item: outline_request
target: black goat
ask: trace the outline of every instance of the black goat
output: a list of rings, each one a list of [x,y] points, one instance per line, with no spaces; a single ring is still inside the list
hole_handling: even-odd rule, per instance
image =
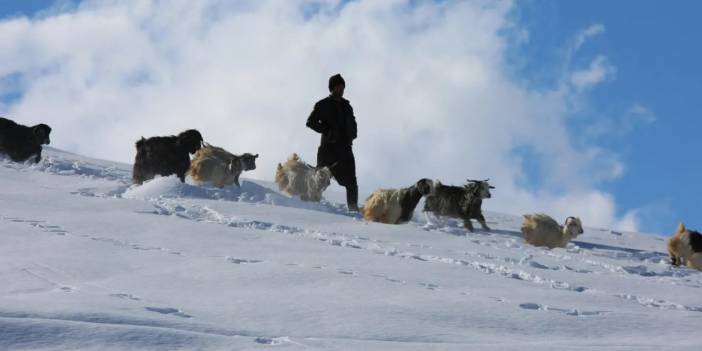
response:
[[[136,148],[137,152],[133,169],[133,181],[137,184],[141,184],[147,180],[153,179],[156,175],[167,176],[175,174],[180,178],[181,182],[185,182],[185,175],[190,166],[190,158],[189,154],[193,154],[202,147],[203,139],[201,135],[197,130],[192,129],[183,132],[176,136],[171,136],[153,137],[146,139],[142,137],[136,144]]]
[[[45,124],[40,124],[30,127],[18,124],[11,120],[4,118],[0,118],[0,152],[9,156],[14,162],[23,162],[33,157],[33,162],[38,163],[41,159],[42,145],[50,144],[50,138],[51,128]]]
[[[424,211],[433,213],[438,216],[446,216],[464,219],[464,225],[468,231],[473,232],[473,226],[470,219],[476,219],[481,225],[484,230],[490,231],[481,210],[482,200],[491,197],[490,190],[495,188],[489,185],[488,180],[480,181],[469,180],[467,184],[463,187],[453,186],[447,186],[437,182],[432,193],[426,196]]]

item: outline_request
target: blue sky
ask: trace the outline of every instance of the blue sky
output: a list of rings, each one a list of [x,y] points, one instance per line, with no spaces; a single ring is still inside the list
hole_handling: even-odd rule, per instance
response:
[[[16,0],[14,1],[4,1],[0,2],[0,17],[4,17],[22,15],[31,15],[41,10],[50,6],[56,2],[52,0]]]
[[[558,84],[559,72],[553,68],[564,63],[568,44],[576,33],[594,25],[601,25],[604,32],[586,41],[568,63],[574,67],[587,66],[597,55],[606,55],[608,63],[617,68],[615,77],[601,84],[589,93],[587,107],[572,115],[568,126],[572,135],[614,152],[626,167],[623,175],[617,179],[599,183],[597,187],[616,196],[618,216],[632,209],[639,209],[640,230],[669,234],[678,221],[685,221],[689,227],[702,229],[702,220],[698,208],[698,199],[702,194],[702,171],[697,140],[702,129],[702,72],[698,67],[702,53],[702,43],[699,39],[702,27],[699,15],[702,11],[702,2],[692,0],[671,2],[640,0],[614,1],[593,0],[567,1],[533,1],[517,1],[511,16],[520,27],[528,30],[528,40],[514,46],[509,58],[515,79],[526,86],[547,87]],[[0,1],[0,18],[34,14],[56,2],[46,0]],[[515,151],[524,157],[524,168],[527,174],[524,187],[541,187],[544,181],[538,158],[529,148]],[[646,123],[633,119],[632,111],[639,107],[650,120]],[[17,96],[4,96],[11,100]]]
[[[700,67],[702,52],[702,22],[698,19],[702,10],[702,2],[692,0],[669,2],[645,0],[620,1],[588,0],[584,1],[527,1],[520,4],[514,16],[529,30],[529,42],[516,53],[525,56],[528,62],[518,72],[525,80],[549,80],[541,74],[545,68],[560,62],[563,44],[578,30],[593,24],[602,24],[607,31],[584,44],[579,56],[590,57],[601,53],[607,55],[611,63],[617,67],[616,79],[602,85],[592,93],[591,100],[594,110],[585,112],[583,118],[588,123],[595,119],[616,119],[623,115],[630,104],[635,102],[647,107],[655,114],[657,120],[653,124],[636,126],[624,136],[608,135],[600,137],[599,144],[606,145],[621,154],[626,165],[626,173],[617,180],[603,184],[603,188],[615,194],[621,209],[643,207],[641,214],[642,229],[664,233],[672,232],[677,221],[685,221],[690,227],[702,228],[702,217],[699,205],[702,194],[702,161],[700,157],[700,134],[702,130],[702,71]]]

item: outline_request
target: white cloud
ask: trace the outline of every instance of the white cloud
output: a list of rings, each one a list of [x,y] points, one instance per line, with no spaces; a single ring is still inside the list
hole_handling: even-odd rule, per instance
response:
[[[569,101],[581,97],[581,91],[530,91],[511,79],[503,59],[509,42],[501,33],[506,28],[519,28],[509,21],[510,2],[482,1],[430,2],[364,0],[346,3],[338,1],[129,1],[90,1],[69,12],[64,11],[31,20],[20,18],[0,22],[0,77],[18,73],[23,76],[24,96],[5,111],[12,117],[32,124],[40,120],[55,127],[52,136],[55,146],[90,155],[130,162],[134,154],[133,142],[141,136],[172,134],[188,128],[198,128],[209,142],[237,152],[260,152],[259,167],[251,176],[271,180],[276,165],[294,151],[314,163],[318,136],[303,126],[314,102],[326,95],[326,79],[339,71],[347,79],[347,95],[354,107],[359,122],[359,138],[356,145],[359,179],[364,193],[380,186],[406,186],[421,177],[438,178],[447,183],[459,183],[468,178],[490,177],[497,186],[494,198],[485,204],[485,209],[509,212],[548,211],[558,217],[581,214],[586,224],[604,226],[618,224],[614,197],[597,190],[598,181],[619,176],[621,164],[594,145],[575,145],[568,134]],[[515,185],[525,172],[510,156],[515,147],[529,145],[543,160],[545,175],[544,188],[529,192]],[[573,75],[573,85],[586,87],[612,76],[608,61],[597,58],[588,70]],[[586,38],[601,32],[596,25],[576,40],[578,48]]]
[[[575,37],[573,51],[579,50],[586,41],[591,38],[601,34],[605,32],[605,26],[601,24],[594,24],[580,31]]]
[[[575,71],[571,75],[571,83],[575,89],[580,91],[591,88],[600,83],[612,80],[616,74],[616,67],[610,64],[606,56],[597,56],[591,63],[587,69]]]
[[[627,110],[627,115],[634,124],[638,123],[649,124],[656,122],[657,118],[656,114],[652,110],[645,106],[639,103],[635,103]]]

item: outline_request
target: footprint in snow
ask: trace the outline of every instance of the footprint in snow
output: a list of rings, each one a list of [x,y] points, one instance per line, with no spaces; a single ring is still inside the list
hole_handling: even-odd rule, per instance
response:
[[[379,274],[372,274],[372,276],[377,278],[381,278],[389,282],[395,283],[399,283],[403,284],[406,282],[403,280],[395,279],[385,275]]]
[[[153,307],[145,307],[146,311],[154,312],[167,315],[172,315],[185,318],[192,318],[192,316],[184,313],[184,312],[178,309],[174,308],[170,308],[166,307],[167,308]]]
[[[254,342],[264,345],[280,345],[287,342],[290,342],[289,338],[285,337],[276,338],[264,337],[258,337],[254,339]]]
[[[118,298],[123,299],[127,299],[137,301],[141,300],[140,299],[140,298],[131,294],[123,293],[117,293],[113,294],[110,294],[109,296]]]
[[[539,269],[549,270],[553,270],[554,269],[548,266],[547,266],[535,261],[531,261],[529,264],[531,267]]]
[[[429,290],[437,290],[439,286],[435,284],[429,283],[419,283],[418,285],[423,287]]]
[[[232,257],[228,257],[225,259],[230,262],[236,264],[252,264],[264,262],[262,260],[248,259],[243,259]]]
[[[577,309],[568,309],[552,307],[536,303],[528,302],[526,303],[520,303],[519,307],[526,310],[545,311],[556,312],[571,316],[594,316],[603,315],[609,313],[609,311],[581,311]]]

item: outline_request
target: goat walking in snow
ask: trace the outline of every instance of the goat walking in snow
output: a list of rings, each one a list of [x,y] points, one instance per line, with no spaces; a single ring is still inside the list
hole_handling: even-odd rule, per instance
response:
[[[312,201],[317,202],[321,201],[322,194],[330,184],[331,176],[331,170],[327,167],[313,167],[303,162],[299,156],[295,153],[283,164],[278,164],[275,181],[281,191],[285,192],[293,196],[300,196],[303,201]]]
[[[201,134],[196,130],[192,129],[183,132],[176,136],[151,137],[147,139],[143,137],[135,143],[137,152],[133,168],[133,181],[137,184],[141,184],[147,180],[153,179],[156,175],[167,176],[174,174],[178,176],[182,183],[185,181],[185,176],[190,166],[190,154],[193,154],[202,147],[203,139]]]
[[[424,211],[433,213],[438,216],[445,216],[463,219],[465,228],[472,233],[474,229],[470,219],[476,219],[481,225],[484,230],[491,231],[487,225],[481,209],[483,199],[491,198],[490,190],[495,188],[488,183],[488,180],[479,181],[475,180],[468,180],[468,183],[462,187],[454,186],[447,186],[437,182],[434,187],[432,193],[426,196]]]
[[[31,159],[35,164],[41,160],[42,146],[50,143],[50,138],[51,128],[45,124],[40,124],[30,127],[18,124],[11,120],[4,118],[0,118],[0,154],[6,154],[12,160],[16,162],[22,162]]]
[[[205,143],[203,147],[195,153],[190,166],[189,172],[194,181],[198,183],[211,182],[215,187],[222,188],[225,186],[234,184],[240,188],[239,178],[242,172],[256,169],[255,161],[258,155],[248,153],[238,156],[230,153],[222,148]]]
[[[696,231],[687,230],[684,224],[680,223],[675,234],[668,240],[668,249],[671,259],[672,265],[676,266],[683,265],[693,269],[702,270],[702,234]]]
[[[368,197],[364,205],[360,210],[366,220],[376,222],[391,224],[400,224],[405,223],[411,220],[415,209],[421,198],[431,192],[433,188],[433,182],[428,179],[421,179],[414,185],[408,188],[396,189],[382,189],[376,191]]]
[[[579,217],[568,217],[565,222],[564,226],[559,225],[554,219],[547,215],[540,213],[538,214],[528,214],[523,216],[524,220],[521,228],[525,241],[530,244],[536,246],[544,246],[551,249],[556,247],[565,248],[570,241],[579,235],[583,233],[582,223]]]

